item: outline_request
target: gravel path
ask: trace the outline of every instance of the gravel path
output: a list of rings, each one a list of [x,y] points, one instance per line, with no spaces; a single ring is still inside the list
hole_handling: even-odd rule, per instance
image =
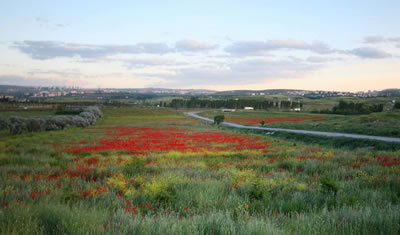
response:
[[[345,137],[359,139],[363,139],[378,140],[388,142],[400,142],[400,138],[390,137],[374,136],[355,134],[344,133],[332,132],[326,132],[316,131],[304,130],[286,129],[276,128],[272,128],[256,126],[249,126],[228,122],[224,122],[220,125],[230,126],[230,127],[250,129],[263,130],[270,131],[287,132],[305,134],[317,135],[321,136],[336,137]],[[197,112],[186,112],[185,114],[188,116],[205,121],[210,122],[214,122],[212,119],[204,117],[198,115]]]

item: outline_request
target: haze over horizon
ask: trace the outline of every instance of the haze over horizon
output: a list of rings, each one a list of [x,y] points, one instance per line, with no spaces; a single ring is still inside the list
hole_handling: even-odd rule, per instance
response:
[[[150,1],[142,2],[78,1],[58,2],[49,1],[9,1],[1,4],[0,39],[0,85],[53,86],[77,86],[87,88],[143,88],[150,87],[225,90],[299,89],[310,90],[363,91],[391,88],[400,88],[400,32],[400,1],[365,1],[287,1],[203,1],[194,3],[185,1]]]

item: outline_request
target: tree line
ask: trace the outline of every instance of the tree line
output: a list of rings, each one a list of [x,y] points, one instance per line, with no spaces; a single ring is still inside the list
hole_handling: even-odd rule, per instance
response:
[[[245,107],[254,107],[254,109],[263,109],[278,108],[282,109],[301,108],[303,107],[303,104],[299,102],[283,101],[258,100],[246,99],[239,100],[235,99],[219,100],[203,99],[193,98],[189,99],[173,99],[170,103],[166,103],[160,102],[160,106],[166,107],[177,108],[219,108],[238,109],[242,109]]]
[[[338,105],[334,106],[331,110],[316,111],[319,113],[338,114],[348,115],[359,114],[367,114],[375,112],[382,112],[385,105],[381,104],[376,104],[360,103],[356,103],[352,102],[352,101],[348,102],[341,100]]]
[[[95,106],[89,106],[80,111],[78,115],[57,115],[48,117],[40,118],[26,118],[13,116],[8,118],[0,118],[0,130],[8,130],[9,133],[13,135],[25,133],[30,132],[35,132],[55,130],[61,130],[66,128],[77,127],[86,127],[95,124],[97,120],[103,116],[103,114],[99,108]]]

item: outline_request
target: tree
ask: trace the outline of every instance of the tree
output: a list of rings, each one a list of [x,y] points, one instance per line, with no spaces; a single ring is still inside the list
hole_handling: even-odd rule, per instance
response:
[[[224,115],[216,115],[214,118],[214,124],[217,124],[218,125],[224,121]]]
[[[400,109],[400,101],[397,102],[396,100],[394,107],[394,109]]]

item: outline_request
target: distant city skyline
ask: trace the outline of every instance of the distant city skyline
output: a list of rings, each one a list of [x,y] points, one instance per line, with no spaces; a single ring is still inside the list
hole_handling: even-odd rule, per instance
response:
[[[63,2],[49,1],[16,1],[2,3],[0,9],[1,16],[0,27],[0,85],[53,86],[77,86],[85,88],[144,88],[148,87],[190,89],[231,90],[295,89],[314,90],[357,91],[380,90],[388,88],[400,88],[400,7],[400,2],[395,0],[374,1],[370,0],[305,1],[203,1],[199,2],[179,1],[69,1]]]

